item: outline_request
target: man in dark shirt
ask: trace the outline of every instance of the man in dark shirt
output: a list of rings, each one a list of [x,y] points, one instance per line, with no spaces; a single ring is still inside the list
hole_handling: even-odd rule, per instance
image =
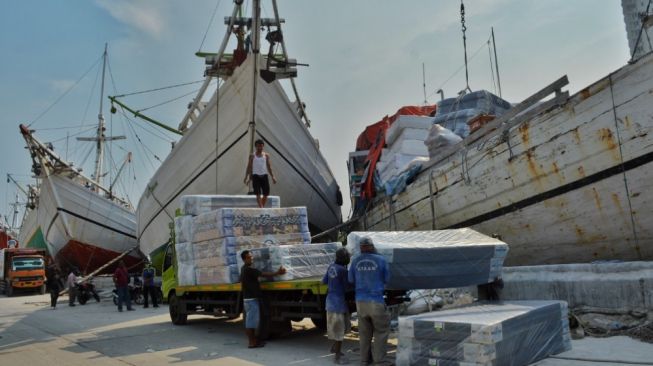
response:
[[[260,320],[260,301],[262,294],[259,281],[259,276],[270,277],[283,274],[287,271],[281,266],[276,272],[262,272],[256,268],[252,267],[253,259],[250,251],[244,250],[241,254],[241,258],[245,264],[242,267],[240,276],[244,307],[246,332],[249,341],[248,348],[264,347],[264,343],[257,340],[256,335],[256,330],[259,326]]]
[[[122,313],[122,306],[123,302],[125,303],[128,311],[132,311],[134,310],[131,305],[131,301],[129,292],[128,288],[129,280],[129,276],[127,268],[124,261],[120,261],[118,266],[114,272],[113,277],[114,284],[115,284],[118,296],[118,311]]]
[[[56,307],[58,297],[61,290],[61,285],[60,281],[61,277],[58,267],[53,261],[47,268],[46,273],[47,285],[50,293],[51,299],[51,308],[54,310]]]
[[[155,270],[149,262],[143,270],[142,274],[143,280],[143,284],[144,308],[148,308],[148,293],[152,300],[153,307],[156,308],[158,307],[157,300],[157,289],[154,282]]]

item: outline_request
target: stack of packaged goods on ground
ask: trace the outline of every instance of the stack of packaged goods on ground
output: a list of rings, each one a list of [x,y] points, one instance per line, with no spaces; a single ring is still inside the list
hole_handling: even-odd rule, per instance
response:
[[[384,189],[388,191],[386,184],[393,185],[393,180],[395,180],[404,173],[413,169],[419,169],[422,163],[428,161],[428,151],[424,143],[429,133],[429,130],[433,124],[433,117],[427,117],[407,115],[400,115],[387,130],[385,139],[387,146],[387,150],[384,150],[376,167],[380,182]],[[390,194],[394,194],[398,192],[395,192],[386,193]]]
[[[310,235],[305,207],[285,208],[238,208],[226,207],[222,205],[232,205],[238,207],[257,206],[255,196],[183,196],[182,205],[185,215],[175,218],[176,247],[178,270],[178,281],[180,285],[197,285],[239,282],[239,269],[236,258],[239,251],[289,243],[310,243]],[[276,206],[280,205],[278,197],[269,197],[269,202]]]
[[[312,277],[319,276],[323,276],[330,264],[334,263],[336,250],[342,247],[341,243],[335,242],[329,243],[316,243],[304,245],[294,245],[272,246],[250,250],[254,261],[253,267],[264,272],[274,272],[282,265],[286,270],[286,274],[274,277],[274,280],[282,281]],[[244,265],[239,253],[237,257],[239,266]]]
[[[562,301],[514,301],[499,303],[484,303],[447,310],[406,317],[400,317],[396,364],[400,366],[411,365],[465,366],[527,365],[552,355],[571,349],[567,303]]]
[[[366,232],[351,232],[347,240],[347,247],[353,256],[360,254],[359,243],[361,238],[368,237],[373,241],[377,253],[385,257],[389,265],[390,279],[385,288],[401,290],[464,287],[490,283],[500,276],[505,258],[508,252],[508,244],[470,229],[461,229],[426,231]]]

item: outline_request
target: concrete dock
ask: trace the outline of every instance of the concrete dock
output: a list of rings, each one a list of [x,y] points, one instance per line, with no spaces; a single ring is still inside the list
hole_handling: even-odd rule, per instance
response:
[[[190,317],[188,326],[175,326],[170,323],[165,303],[157,309],[135,306],[136,311],[119,313],[109,298],[103,298],[99,304],[93,301],[83,306],[68,307],[66,295],[61,297],[56,311],[49,308],[49,295],[24,295],[10,298],[0,295],[0,365],[26,365],[156,365],[173,364],[196,365],[333,365],[332,356],[328,352],[330,344],[325,335],[313,327],[309,320],[293,324],[293,334],[267,343],[264,348],[247,349],[242,321],[238,319],[230,321],[208,317]],[[573,350],[536,363],[541,366],[634,365],[653,365],[653,344],[644,343],[625,337],[589,338],[573,341]],[[357,339],[355,334],[345,341],[344,348],[353,365],[359,364]],[[391,365],[394,357],[394,347],[390,345],[387,365]]]

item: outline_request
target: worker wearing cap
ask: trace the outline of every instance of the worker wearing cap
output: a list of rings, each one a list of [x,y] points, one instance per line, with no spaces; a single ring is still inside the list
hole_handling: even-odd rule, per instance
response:
[[[355,287],[356,304],[358,316],[361,364],[366,364],[372,361],[376,364],[381,364],[385,356],[390,324],[390,316],[385,304],[384,297],[385,284],[389,281],[388,265],[384,257],[376,253],[372,240],[364,236],[359,242],[360,254],[353,259],[348,272],[348,279]],[[369,360],[370,348],[372,352],[373,360]]]
[[[347,291],[350,287],[348,280],[348,274],[346,266],[349,264],[350,260],[349,254],[345,248],[339,248],[335,254],[335,262],[329,266],[321,282],[328,285],[326,301],[327,335],[329,339],[335,341],[330,351],[335,354],[334,364],[346,364],[349,362],[342,351],[342,345],[345,335],[350,329],[350,316],[349,311],[345,297]]]

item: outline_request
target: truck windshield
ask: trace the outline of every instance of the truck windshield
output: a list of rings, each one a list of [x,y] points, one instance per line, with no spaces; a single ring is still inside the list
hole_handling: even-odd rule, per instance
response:
[[[14,271],[21,270],[29,270],[40,269],[44,268],[44,262],[42,258],[26,257],[15,257],[12,261],[12,268]]]

